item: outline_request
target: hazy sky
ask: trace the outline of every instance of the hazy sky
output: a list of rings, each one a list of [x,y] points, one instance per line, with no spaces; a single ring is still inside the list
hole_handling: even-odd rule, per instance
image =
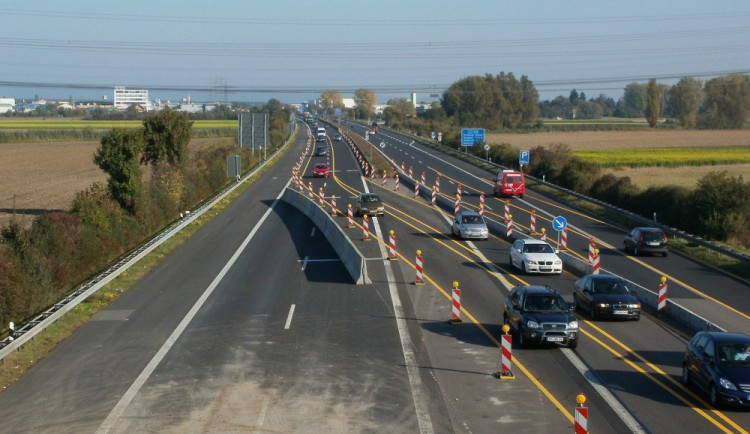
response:
[[[750,73],[750,1],[532,1],[414,1],[285,1],[281,0],[209,1],[0,0],[0,96],[89,99],[112,98],[112,88],[117,85],[149,89],[151,99],[177,99],[188,96],[200,101],[266,101],[274,97],[286,103],[306,101],[331,88],[347,97],[357,88],[373,89],[380,102],[417,92],[419,100],[428,102],[463,77],[504,72],[532,79],[542,100],[568,95],[573,88],[591,98],[602,93],[618,100],[625,84],[655,78],[661,83],[675,84],[683,75],[704,79],[735,72]]]

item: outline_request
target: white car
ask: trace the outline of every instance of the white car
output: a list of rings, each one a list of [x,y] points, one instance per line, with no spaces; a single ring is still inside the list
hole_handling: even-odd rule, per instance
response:
[[[560,251],[552,248],[547,242],[534,239],[520,239],[515,241],[510,250],[509,261],[510,265],[519,269],[526,273],[562,274],[562,261],[557,255]]]

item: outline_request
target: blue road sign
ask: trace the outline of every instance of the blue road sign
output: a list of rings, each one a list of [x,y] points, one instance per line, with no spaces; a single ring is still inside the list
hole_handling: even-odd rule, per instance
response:
[[[475,128],[473,129],[465,128],[461,130],[461,146],[474,146],[477,142],[485,143],[485,130],[482,128]]]
[[[567,222],[565,218],[561,216],[557,216],[553,219],[552,224],[554,229],[559,232],[559,231],[563,231],[567,226]]]
[[[521,150],[519,153],[519,165],[529,165],[530,151],[526,150]]]
[[[436,133],[435,131],[431,131],[430,135],[432,139],[435,139],[436,137]]]

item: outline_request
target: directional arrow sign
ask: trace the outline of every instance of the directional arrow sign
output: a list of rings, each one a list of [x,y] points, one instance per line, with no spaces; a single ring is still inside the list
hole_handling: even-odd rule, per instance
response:
[[[565,218],[561,216],[557,216],[553,219],[552,224],[553,228],[557,231],[563,231],[567,226],[567,222]]]

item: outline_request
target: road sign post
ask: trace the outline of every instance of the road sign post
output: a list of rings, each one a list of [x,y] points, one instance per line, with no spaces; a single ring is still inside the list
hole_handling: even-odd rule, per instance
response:
[[[566,229],[567,227],[567,221],[564,217],[560,216],[556,216],[552,221],[552,225],[555,230],[557,231],[557,241],[558,247],[560,244],[560,233]]]

